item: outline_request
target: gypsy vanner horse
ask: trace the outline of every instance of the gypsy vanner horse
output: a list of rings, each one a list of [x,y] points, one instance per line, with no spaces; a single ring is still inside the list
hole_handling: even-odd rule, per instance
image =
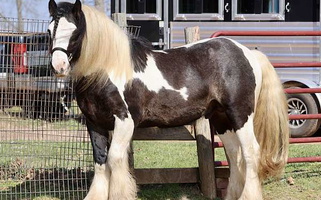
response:
[[[209,120],[224,144],[230,167],[231,175],[226,199],[262,200],[262,180],[267,177],[279,175],[283,169],[287,159],[288,129],[287,105],[282,86],[272,66],[265,55],[257,51],[252,51],[233,40],[225,38],[208,39],[184,46],[166,50],[154,50],[142,39],[130,37],[104,14],[91,7],[84,5],[78,0],[74,3],[61,2],[57,5],[54,0],[49,0],[49,10],[52,20],[48,29],[51,38],[52,68],[57,77],[70,75],[74,82],[77,102],[86,119],[88,131],[91,139],[95,164],[95,174],[89,191],[85,199],[96,200],[105,199],[116,200],[123,199],[130,200],[136,198],[137,189],[135,181],[129,169],[128,154],[133,133],[135,128],[152,126],[167,127],[178,126],[190,123],[204,116]]]

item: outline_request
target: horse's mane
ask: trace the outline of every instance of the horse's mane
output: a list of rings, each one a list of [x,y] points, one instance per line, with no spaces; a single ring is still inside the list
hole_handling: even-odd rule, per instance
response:
[[[80,56],[73,68],[72,75],[77,81],[84,77],[88,80],[88,85],[92,84],[95,81],[106,83],[110,77],[125,83],[133,78],[133,69],[131,61],[131,55],[128,35],[103,13],[89,6],[83,5],[82,10],[85,16],[86,24],[86,32],[82,44]]]
[[[132,62],[134,67],[134,71],[137,72],[141,72],[145,70],[147,63],[147,55],[151,54],[153,49],[153,47],[150,42],[147,39],[140,37],[136,38],[132,38],[131,41],[131,48]]]

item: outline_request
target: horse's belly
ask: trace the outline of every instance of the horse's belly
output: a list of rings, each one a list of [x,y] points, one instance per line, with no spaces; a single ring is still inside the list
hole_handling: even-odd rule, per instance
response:
[[[179,126],[191,123],[192,122],[201,117],[204,112],[205,108],[206,107],[200,106],[185,106],[173,107],[169,105],[161,104],[159,105],[146,108],[144,112],[143,118],[139,126],[140,127],[156,126],[163,127],[170,127]]]

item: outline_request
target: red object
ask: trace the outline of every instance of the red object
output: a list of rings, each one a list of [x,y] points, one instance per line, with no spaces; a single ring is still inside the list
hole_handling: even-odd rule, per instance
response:
[[[296,143],[315,143],[320,142],[321,144],[321,137],[308,137],[306,138],[290,138],[290,142],[291,144]]]
[[[309,162],[321,162],[321,156],[316,156],[314,157],[300,157],[290,158],[288,159],[288,163],[294,163]]]
[[[321,67],[321,62],[302,62],[298,63],[272,63],[272,65],[276,68],[292,68],[309,67]]]
[[[289,88],[284,90],[286,94],[287,93],[289,94],[302,93],[321,93],[321,88]]]
[[[18,73],[23,74],[21,73],[26,73],[28,72],[28,68],[26,62],[27,64],[27,48],[26,44],[21,44],[13,43],[12,46],[11,50],[14,72],[14,73]]]
[[[321,162],[321,156],[316,156],[314,157],[303,157],[289,158],[287,162],[288,163],[294,163],[311,162]],[[215,166],[228,166],[228,162],[226,161],[215,161]]]
[[[321,114],[305,114],[303,115],[289,115],[289,119],[292,120],[307,119],[321,119]]]
[[[211,36],[211,38],[215,37],[224,36],[321,36],[321,31],[217,31],[219,32],[214,32]]]

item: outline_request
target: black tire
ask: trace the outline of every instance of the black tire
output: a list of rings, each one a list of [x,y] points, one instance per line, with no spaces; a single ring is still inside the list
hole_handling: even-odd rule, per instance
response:
[[[319,110],[318,105],[314,98],[311,94],[287,94],[288,110],[289,115],[302,114],[317,114]],[[311,136],[319,129],[320,125],[320,120],[316,119],[302,119],[298,120],[289,120],[289,125],[291,137],[306,137]],[[290,87],[293,88],[300,88],[298,87]]]

